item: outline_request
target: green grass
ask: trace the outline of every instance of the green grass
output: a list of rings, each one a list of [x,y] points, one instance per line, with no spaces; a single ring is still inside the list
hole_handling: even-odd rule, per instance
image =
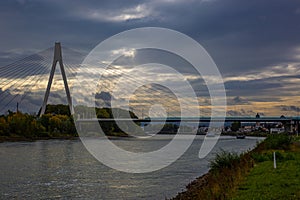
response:
[[[180,193],[173,199],[183,200],[192,199],[223,200],[227,199],[240,200],[252,200],[261,199],[265,200],[280,199],[286,200],[291,199],[300,199],[300,137],[296,137],[285,134],[278,134],[274,135],[270,135],[262,142],[257,144],[255,149],[240,156],[234,153],[222,151],[216,155],[215,159],[211,161],[210,165],[211,169],[207,174],[193,181],[187,186],[187,190]],[[276,151],[277,165],[277,169],[273,169],[273,152]]]
[[[259,199],[285,199],[300,199],[300,148],[294,145],[293,144],[292,150],[288,151],[280,151],[281,159],[278,160],[277,165],[277,169],[273,169],[273,162],[269,158],[270,151],[265,153],[266,158],[257,163],[245,180],[238,188],[236,193],[232,199],[236,200]]]

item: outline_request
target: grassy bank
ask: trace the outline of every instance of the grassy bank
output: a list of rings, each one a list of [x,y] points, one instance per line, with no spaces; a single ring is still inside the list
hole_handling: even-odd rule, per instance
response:
[[[225,199],[233,195],[240,182],[244,179],[245,174],[247,174],[254,165],[253,159],[251,158],[249,153],[239,156],[234,153],[225,152],[221,152],[216,155],[216,159],[211,162],[211,168],[209,172],[203,176],[198,178],[192,182],[187,186],[187,190],[177,195],[173,200],[198,199],[210,199]]]
[[[255,154],[254,157],[256,156],[256,163],[254,167],[246,178],[240,185],[236,191],[232,199],[239,199],[243,200],[248,199],[300,199],[300,141],[294,141],[290,146],[286,146],[283,148],[278,148],[266,149],[262,150],[260,154]],[[273,151],[275,151],[277,159],[277,167],[278,168],[274,169],[273,164]]]
[[[203,176],[198,178],[187,186],[187,190],[177,195],[174,199],[178,200],[189,199],[300,199],[299,189],[300,187],[300,144],[289,136],[285,135],[269,135],[266,140],[261,143],[253,150],[239,156],[233,153],[227,152],[220,152],[211,163],[209,172]],[[273,169],[273,159],[272,155],[275,150],[276,152],[278,162],[277,165],[277,169]]]

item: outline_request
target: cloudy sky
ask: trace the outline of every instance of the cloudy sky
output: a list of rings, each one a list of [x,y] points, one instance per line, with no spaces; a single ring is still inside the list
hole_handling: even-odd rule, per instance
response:
[[[137,0],[96,0],[90,1],[68,0],[1,0],[0,5],[0,67],[24,57],[51,47],[55,41],[60,41],[65,46],[86,53],[93,49],[98,43],[115,34],[129,29],[148,26],[169,28],[183,33],[197,41],[206,49],[217,65],[224,79],[227,97],[229,115],[254,115],[258,112],[267,115],[297,115],[300,110],[300,15],[300,0],[254,0],[250,1],[242,0]]]

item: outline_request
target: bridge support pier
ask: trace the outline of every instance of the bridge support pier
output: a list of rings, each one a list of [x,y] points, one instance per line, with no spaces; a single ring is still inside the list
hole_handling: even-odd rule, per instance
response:
[[[40,114],[41,117],[45,112],[47,103],[50,92],[51,87],[53,80],[57,63],[59,63],[62,76],[64,82],[65,92],[66,90],[67,101],[69,106],[70,112],[73,116],[74,112],[74,111],[71,98],[67,80],[64,68],[62,56],[61,46],[62,45],[58,42],[55,43],[54,52],[54,57],[52,66],[49,78],[47,87],[44,98]]]

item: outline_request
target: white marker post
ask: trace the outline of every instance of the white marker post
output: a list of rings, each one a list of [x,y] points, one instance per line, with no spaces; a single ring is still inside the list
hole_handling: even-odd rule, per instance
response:
[[[277,153],[273,152],[274,164],[274,169],[278,168],[277,167],[276,162],[276,154]]]

